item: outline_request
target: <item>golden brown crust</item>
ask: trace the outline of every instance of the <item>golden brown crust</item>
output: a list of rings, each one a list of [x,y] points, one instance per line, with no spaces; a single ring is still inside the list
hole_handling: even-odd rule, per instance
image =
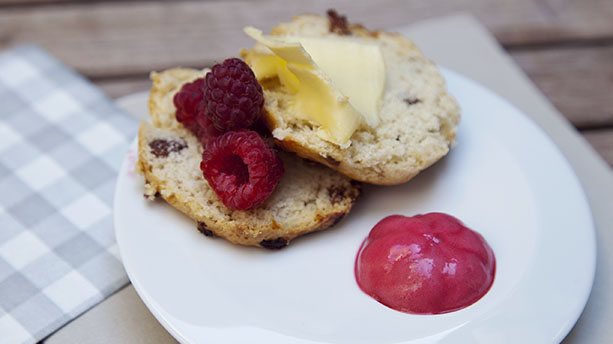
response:
[[[284,140],[275,140],[276,144],[285,150],[296,153],[300,157],[320,163],[345,175],[354,180],[368,182],[372,184],[383,185],[396,185],[406,182],[419,173],[416,172],[410,174],[392,175],[387,175],[384,170],[383,170],[378,173],[364,173],[369,171],[357,170],[343,161],[339,161],[329,156],[325,157],[321,156],[318,152],[300,144],[290,139]]]

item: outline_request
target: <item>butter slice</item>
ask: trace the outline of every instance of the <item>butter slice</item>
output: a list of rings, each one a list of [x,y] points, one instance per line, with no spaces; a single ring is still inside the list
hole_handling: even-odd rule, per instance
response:
[[[385,66],[381,50],[376,44],[367,44],[346,39],[334,38],[320,38],[285,36],[284,40],[292,42],[299,42],[311,57],[319,68],[331,79],[334,85],[341,93],[349,98],[349,102],[359,111],[369,126],[374,127],[379,123],[379,107],[385,84]]]
[[[278,76],[281,83],[293,97],[297,113],[304,115],[306,119],[320,126],[319,135],[324,139],[344,147],[349,145],[351,136],[363,121],[372,126],[378,123],[378,107],[384,85],[384,66],[379,48],[352,42],[311,38],[306,39],[297,37],[265,37],[260,30],[248,26],[244,32],[269,49],[272,53],[254,53],[247,59],[259,80]],[[364,77],[365,67],[360,56],[365,56],[370,61],[380,59],[379,64]],[[305,46],[312,50],[312,54],[305,50]],[[315,60],[315,56],[320,60],[323,67]],[[373,64],[367,61],[368,66]]]

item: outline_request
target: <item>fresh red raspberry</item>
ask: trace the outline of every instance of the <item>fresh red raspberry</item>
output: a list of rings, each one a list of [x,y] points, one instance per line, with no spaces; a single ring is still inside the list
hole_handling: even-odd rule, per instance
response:
[[[204,107],[203,96],[204,98],[203,87],[205,82],[203,77],[192,82],[184,84],[179,92],[177,92],[173,98],[173,102],[176,108],[176,119],[195,134],[204,146],[211,138],[221,135],[223,132],[216,130],[211,121],[204,113]]]
[[[209,141],[205,148],[200,167],[206,179],[225,205],[230,208],[242,210],[256,207],[262,204],[270,195],[280,180],[284,172],[282,161],[271,147],[267,145],[255,131],[242,130],[240,131],[231,131]]]
[[[264,101],[262,88],[257,81],[253,72],[247,64],[238,58],[230,58],[212,67],[211,71],[205,76],[204,93],[205,113],[213,122],[216,128],[222,132],[247,128],[259,119]]]
[[[176,120],[195,133],[197,133],[199,129],[199,125],[197,121],[198,113],[203,110],[201,103],[203,99],[203,93],[202,89],[204,85],[204,78],[199,78],[192,82],[184,84],[179,92],[176,93],[173,98],[173,102],[176,108]]]
[[[218,130],[214,127],[213,122],[204,113],[204,102],[201,103],[202,109],[197,117],[197,122],[199,126],[199,130],[196,134],[200,141],[204,147],[211,139],[219,136],[223,134],[223,132]]]

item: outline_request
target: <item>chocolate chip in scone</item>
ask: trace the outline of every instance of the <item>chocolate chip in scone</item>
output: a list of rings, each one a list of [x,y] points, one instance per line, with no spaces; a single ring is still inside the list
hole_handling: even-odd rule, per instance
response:
[[[198,231],[205,235],[210,237],[215,236],[215,233],[207,228],[206,224],[203,222],[199,222],[198,221],[197,226]]]
[[[330,202],[333,204],[337,204],[341,202],[345,199],[346,188],[335,186],[333,187],[329,187],[328,190],[328,194],[330,198]]]
[[[404,101],[409,105],[414,105],[421,102],[421,100],[417,98],[411,97],[407,98],[405,98]]]
[[[187,143],[183,140],[177,141],[179,140],[172,140],[156,139],[149,143],[149,147],[151,148],[151,153],[158,157],[166,157],[172,152],[178,152],[186,148],[187,148]]]
[[[347,196],[351,198],[352,202],[354,202],[360,197],[362,189],[362,183],[357,181],[352,180],[351,183],[351,184],[354,188],[351,190]]]
[[[268,240],[262,240],[260,243],[261,246],[268,249],[280,249],[288,245],[288,241],[284,238],[280,237],[279,238]]]
[[[159,191],[156,191],[154,195],[148,194],[149,193],[144,193],[143,196],[145,199],[151,200],[156,199],[161,197],[161,195]],[[145,181],[145,185],[149,185],[150,183],[146,178]]]
[[[144,192],[143,197],[147,200],[155,200],[161,197],[162,196],[158,193],[160,192],[156,192],[153,196],[149,194],[145,193]]]
[[[348,27],[348,24],[346,16],[339,15],[334,9],[328,9],[327,13],[329,20],[329,32],[334,33],[341,35],[350,35],[351,33]]]

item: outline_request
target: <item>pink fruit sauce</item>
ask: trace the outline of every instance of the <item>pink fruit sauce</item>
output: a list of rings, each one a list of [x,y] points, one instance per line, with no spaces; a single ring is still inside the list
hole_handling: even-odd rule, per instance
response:
[[[360,247],[355,264],[355,274],[358,285],[367,294],[388,307],[403,312],[417,314],[440,314],[458,310],[471,305],[487,293],[493,283],[495,272],[495,258],[491,248],[480,234],[464,226],[458,219],[444,213],[430,213],[411,217],[396,215],[388,216],[379,222],[371,231]]]

